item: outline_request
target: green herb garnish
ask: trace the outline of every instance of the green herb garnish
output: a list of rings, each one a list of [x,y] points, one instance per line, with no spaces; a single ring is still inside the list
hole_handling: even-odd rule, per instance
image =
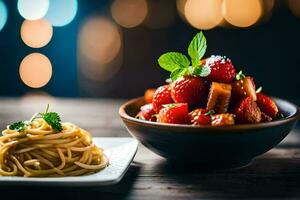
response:
[[[235,77],[236,80],[241,80],[245,78],[245,76],[242,71],[242,70],[238,72]]]
[[[215,114],[215,111],[213,110],[211,110],[209,111],[204,114],[205,116],[209,116]]]
[[[63,130],[62,128],[60,116],[57,113],[53,112],[48,112],[49,108],[49,104],[48,104],[45,112],[43,113],[37,113],[31,118],[29,122],[27,121],[20,121],[9,125],[9,129],[12,130],[18,131],[18,132],[22,131],[36,119],[39,118],[43,118],[55,131],[59,132]]]
[[[201,59],[204,55],[206,51],[207,46],[206,41],[206,39],[202,32],[199,32],[192,40],[189,45],[188,49],[188,53],[191,59],[191,63],[189,60],[186,56],[180,53],[176,52],[169,52],[164,54],[159,57],[158,62],[161,67],[167,71],[171,72],[170,78],[174,81],[178,78],[184,76],[188,75],[204,77],[209,75],[210,73],[210,67],[201,65],[200,61]],[[192,63],[192,66],[189,65]]]
[[[10,125],[9,124],[9,129],[12,130],[13,130],[20,132],[22,131],[26,128],[27,124],[25,122],[21,121],[17,122],[16,122]]]

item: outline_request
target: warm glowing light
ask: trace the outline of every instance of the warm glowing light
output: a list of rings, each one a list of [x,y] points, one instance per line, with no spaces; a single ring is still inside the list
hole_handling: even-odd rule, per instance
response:
[[[53,31],[51,24],[46,20],[45,19],[42,19],[38,20],[25,20],[22,25],[21,28],[21,37],[24,43],[29,46],[33,48],[39,48],[44,46],[48,44],[52,37]]]
[[[246,27],[250,26],[254,24],[258,21],[262,14],[262,6],[260,0],[224,0],[223,2],[222,9],[223,15],[226,20],[226,21],[235,26],[240,27]]]
[[[48,9],[49,5],[49,0],[18,0],[18,5],[17,3],[19,14],[24,18],[30,20],[35,20],[40,19],[44,17]]]
[[[58,27],[67,25],[68,24],[75,18],[78,8],[78,4],[77,0],[51,0],[50,3],[49,8],[45,17],[53,26],[58,26]]]
[[[7,8],[4,2],[2,1],[0,1],[0,31],[1,31],[6,23],[7,19],[7,14],[8,16],[7,9]]]
[[[79,35],[79,63],[81,72],[88,78],[94,80],[107,80],[117,71],[121,64],[121,52],[120,54],[121,46],[121,38],[120,31],[116,25],[110,20],[106,18],[100,17],[93,17],[88,20],[83,26]]]
[[[183,20],[187,19],[185,17],[185,7],[187,0],[177,0],[176,2],[176,6],[179,14],[181,18],[185,19]]]
[[[39,53],[34,53],[27,55],[22,61],[20,65],[19,72],[22,81],[28,86],[34,88],[38,88],[42,87],[48,83],[51,78],[52,74],[52,67],[51,63],[48,58],[44,55]]]
[[[129,28],[135,27],[141,24],[144,20],[146,18],[148,9],[146,0],[115,0],[112,5],[111,10],[112,16],[116,22],[120,25],[124,27]]]
[[[295,16],[300,18],[300,1],[298,0],[288,0],[288,4],[289,8],[291,11]]]
[[[118,53],[120,49],[121,45],[121,40],[120,33],[116,25],[109,20],[104,18],[99,17],[95,17],[88,20],[83,26],[80,33],[80,39],[79,43],[81,52],[88,58],[97,62],[103,64],[109,63]]]
[[[222,13],[222,0],[187,0],[187,1],[185,5],[185,16],[187,20],[190,24],[196,28],[201,29],[210,29],[220,24],[223,18]]]

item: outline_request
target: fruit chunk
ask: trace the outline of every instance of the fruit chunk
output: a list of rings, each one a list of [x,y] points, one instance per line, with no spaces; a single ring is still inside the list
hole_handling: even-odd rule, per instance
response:
[[[211,123],[211,117],[207,114],[208,112],[208,110],[200,108],[198,109],[196,109],[189,113],[189,116],[191,124],[196,125],[210,125]]]
[[[206,59],[205,61],[205,65],[209,66],[211,70],[210,74],[205,78],[208,80],[214,82],[230,83],[235,77],[236,73],[236,71],[230,59],[220,56],[211,56],[211,57]]]
[[[158,113],[160,109],[161,109],[164,104],[169,104],[174,102],[171,96],[171,89],[170,85],[163,85],[165,86],[160,86],[155,92],[153,96],[153,102],[152,100],[153,106],[154,111]]]
[[[233,114],[227,113],[221,113],[223,114],[219,114],[213,115],[211,116],[212,120],[211,122],[212,126],[219,126],[230,125],[234,125],[235,123],[234,119]]]
[[[208,97],[207,108],[207,110],[213,110],[217,113],[223,113],[227,112],[228,107],[230,102],[231,94],[231,89],[232,89],[230,84],[228,84],[213,82],[211,85]]]
[[[272,121],[272,118],[264,113],[263,111],[261,114],[261,122],[268,122]]]
[[[150,88],[146,90],[144,94],[144,98],[147,104],[148,103],[152,103],[153,97],[156,90],[157,89],[151,88]]]
[[[232,99],[237,102],[238,101],[246,97],[251,97],[255,102],[257,99],[256,90],[254,82],[252,77],[248,76],[240,80],[238,80],[232,83]]]
[[[247,97],[241,101],[237,106],[234,112],[234,113],[236,116],[237,121],[241,123],[259,123],[261,120],[261,112],[255,101],[253,101],[251,97]]]
[[[184,103],[174,103],[172,104],[168,104],[163,106],[165,107],[161,109],[158,116],[158,121],[163,123],[180,124],[186,124],[189,122],[188,115],[188,104]]]
[[[149,103],[151,104],[147,104],[141,107],[140,110],[141,110],[137,116],[137,118],[150,121],[156,121],[156,113],[153,108],[153,104]]]
[[[176,81],[172,83],[171,88],[171,94],[174,101],[174,102],[179,103],[187,103],[190,105],[194,105],[198,104],[204,99],[203,97],[205,96],[206,86],[204,82],[200,77],[189,76],[185,76],[177,79]]]
[[[263,94],[259,93],[257,95],[257,103],[262,112],[269,116],[273,119],[275,119],[279,112],[277,106],[273,100],[269,97]]]

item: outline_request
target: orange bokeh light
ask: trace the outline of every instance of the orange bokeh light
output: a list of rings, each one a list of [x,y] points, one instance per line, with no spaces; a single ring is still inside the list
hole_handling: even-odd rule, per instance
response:
[[[187,0],[185,6],[184,12],[187,20],[190,24],[196,28],[201,29],[205,29],[205,30],[213,28],[222,22],[223,18],[222,13],[222,0]]]
[[[43,19],[38,19],[40,20],[26,20],[22,23],[21,30],[21,37],[24,43],[30,47],[35,48],[40,48],[48,44],[51,39],[53,34],[53,30],[51,25],[47,20]]]
[[[291,11],[295,16],[300,18],[300,1],[298,0],[289,0],[287,1],[288,3],[289,8]]]
[[[115,58],[119,51],[121,46],[121,38],[120,33],[116,25],[109,20],[101,17],[93,17],[86,22],[83,26],[80,33],[80,39],[79,44],[81,53],[86,57],[92,61],[97,62],[101,64],[105,64],[111,62]]]
[[[115,0],[112,5],[111,10],[112,16],[116,22],[120,25],[124,27],[129,28],[135,27],[142,23],[146,17],[147,16],[148,8],[146,0]]]
[[[34,88],[38,88],[42,87],[48,83],[51,78],[52,74],[52,67],[51,63],[48,58],[44,55],[39,53],[34,53],[27,55],[22,61],[20,65],[19,72],[21,80],[28,86]]]
[[[260,0],[223,0],[222,11],[223,15],[227,22],[233,25],[233,26],[242,27],[248,27],[256,23],[260,18],[263,12],[262,4],[261,4]]]

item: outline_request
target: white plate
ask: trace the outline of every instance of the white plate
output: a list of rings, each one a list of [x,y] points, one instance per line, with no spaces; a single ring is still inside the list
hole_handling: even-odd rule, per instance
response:
[[[23,185],[56,186],[86,186],[105,185],[109,185],[114,184],[119,182],[125,174],[137,151],[138,143],[135,139],[131,138],[124,137],[119,138],[117,137],[113,138],[107,137],[94,137],[93,142],[98,146],[103,148],[106,156],[108,157],[110,164],[109,166],[101,171],[94,174],[84,176],[70,177],[55,177],[47,178],[39,177],[41,178],[27,177],[8,177],[0,176],[0,185]]]

